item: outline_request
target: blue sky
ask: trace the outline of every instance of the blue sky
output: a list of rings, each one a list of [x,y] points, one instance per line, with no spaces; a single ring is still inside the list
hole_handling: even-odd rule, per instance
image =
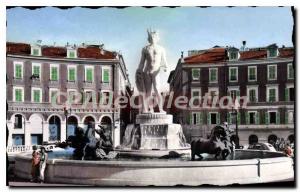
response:
[[[149,9],[138,7],[134,7],[123,9],[108,8],[96,9],[75,8],[66,10],[62,10],[55,8],[49,7],[35,10],[29,10],[21,8],[16,8],[7,10],[7,41],[22,42],[32,43],[39,39],[45,44],[51,44],[64,45],[68,42],[72,44],[91,43],[104,43],[106,49],[110,50],[119,51],[123,54],[130,76],[131,82],[134,86],[134,74],[140,59],[141,49],[147,42],[147,38],[146,29],[150,27],[158,30],[160,35],[160,44],[165,47],[169,66],[169,71],[160,75],[161,80],[165,82],[162,87],[166,88],[168,86],[166,81],[170,70],[174,69],[182,50],[187,56],[187,51],[193,49],[203,49],[210,48],[216,45],[225,46],[235,46],[239,48],[243,40],[247,40],[247,47],[265,46],[274,43],[279,45],[292,46],[292,37],[293,19],[290,7],[233,7],[235,8],[221,7],[200,8],[192,7],[182,7],[173,9],[160,7]]]

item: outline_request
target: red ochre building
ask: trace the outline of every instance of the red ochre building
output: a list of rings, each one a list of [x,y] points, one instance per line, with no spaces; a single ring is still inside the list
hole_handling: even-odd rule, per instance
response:
[[[286,140],[294,141],[294,126],[295,122],[294,117],[295,92],[294,85],[295,81],[294,62],[294,47],[278,47],[275,43],[266,47],[250,48],[246,48],[246,43],[244,40],[243,45],[240,49],[233,47],[222,47],[216,46],[210,49],[189,51],[188,56],[179,59],[175,70],[171,71],[168,81],[170,87],[170,91],[173,91],[175,96],[184,95],[188,96],[189,98],[203,96],[207,93],[212,96],[215,95],[220,98],[224,96],[230,96],[234,99],[240,96],[248,96],[248,101],[246,109],[239,109],[236,117],[236,113],[231,109],[221,109],[218,105],[214,108],[196,108],[178,109],[173,106],[170,111],[174,116],[175,121],[182,124],[186,136],[189,141],[195,138],[203,137],[207,138],[213,126],[226,121],[234,128],[236,127],[236,118],[238,125],[238,134],[241,145],[258,142],[273,142],[278,138],[282,138]]]
[[[98,104],[102,95],[113,99],[118,95],[124,95],[129,97],[132,91],[128,76],[128,72],[122,55],[116,52],[105,50],[102,45],[81,45],[51,46],[43,45],[39,42],[33,44],[6,42],[6,58],[7,87],[6,91],[8,108],[7,115],[8,139],[8,146],[24,146],[39,145],[46,142],[50,142],[65,141],[67,137],[74,134],[74,126],[79,126],[85,128],[88,126],[97,127],[100,123],[110,130],[113,140],[114,146],[120,145],[122,131],[131,120],[130,111],[128,108],[122,110],[117,107],[103,108],[96,106],[89,106],[85,109],[81,105],[85,100],[94,90]],[[67,109],[51,105],[50,101],[54,98],[58,91],[64,92],[68,95],[79,93],[82,95],[82,99]],[[62,104],[66,101],[66,97],[59,96],[57,99],[58,104]]]

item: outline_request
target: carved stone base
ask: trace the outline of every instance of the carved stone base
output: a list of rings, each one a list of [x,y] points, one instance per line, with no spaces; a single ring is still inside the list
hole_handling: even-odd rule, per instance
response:
[[[172,124],[173,122],[173,116],[169,114],[159,113],[146,113],[144,114],[140,114],[136,116],[136,124],[156,124],[154,125],[161,124]]]

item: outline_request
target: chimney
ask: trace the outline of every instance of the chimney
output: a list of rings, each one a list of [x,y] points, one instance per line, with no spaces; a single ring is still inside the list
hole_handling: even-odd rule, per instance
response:
[[[242,41],[243,46],[246,46],[246,41]]]
[[[183,56],[184,52],[182,50],[181,52],[181,59],[183,59]]]

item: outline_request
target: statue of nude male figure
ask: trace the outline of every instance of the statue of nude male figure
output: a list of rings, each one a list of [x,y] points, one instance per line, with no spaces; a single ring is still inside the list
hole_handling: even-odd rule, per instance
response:
[[[152,94],[152,87],[153,85],[154,92],[157,99],[160,114],[161,113],[166,113],[163,109],[163,101],[162,97],[157,88],[157,75],[162,67],[166,73],[167,67],[167,63],[166,59],[165,50],[162,46],[158,45],[159,37],[158,32],[152,31],[147,30],[148,34],[148,39],[149,45],[145,46],[142,50],[142,54],[139,66],[136,72],[136,84],[139,91],[143,95],[143,99],[142,105],[143,103],[142,113],[154,113],[153,106],[149,105],[149,99]]]

